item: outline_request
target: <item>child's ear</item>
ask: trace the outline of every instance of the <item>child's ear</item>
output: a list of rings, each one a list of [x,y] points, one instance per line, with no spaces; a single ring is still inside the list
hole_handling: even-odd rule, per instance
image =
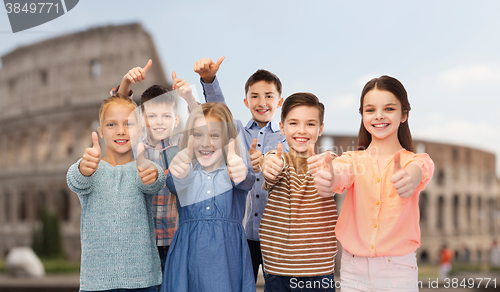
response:
[[[281,121],[280,120],[279,124],[281,135],[285,135],[284,127]]]
[[[103,135],[101,127],[99,126],[97,129],[97,131],[100,137],[103,138]]]
[[[282,105],[284,101],[284,99],[280,96],[279,102],[278,103],[277,108],[280,108]]]
[[[407,121],[408,116],[408,112],[406,109],[403,113],[401,120],[401,123],[403,123]]]
[[[324,128],[324,123],[320,126],[318,134],[318,137],[321,136]]]
[[[179,122],[179,114],[177,114],[174,121],[174,128],[178,126]]]
[[[244,103],[248,109],[249,107],[250,109],[249,104],[247,98],[244,99]]]

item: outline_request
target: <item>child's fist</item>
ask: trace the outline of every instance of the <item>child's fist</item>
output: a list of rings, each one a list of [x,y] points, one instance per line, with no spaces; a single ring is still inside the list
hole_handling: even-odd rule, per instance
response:
[[[222,62],[224,61],[225,57],[220,57],[216,63],[214,63],[211,59],[207,58],[204,58],[198,61],[194,64],[194,71],[199,74],[205,83],[212,83],[214,80],[217,72]]]
[[[242,158],[238,156],[235,152],[235,146],[234,144],[235,142],[232,138],[228,145],[227,164],[229,176],[234,183],[237,184],[245,180],[247,173],[247,168]]]
[[[157,169],[150,160],[146,159],[144,155],[144,147],[143,143],[139,143],[137,149],[138,156],[137,157],[137,167],[139,176],[141,179],[144,185],[148,185],[154,183],[158,177],[158,171]]]
[[[282,155],[283,151],[283,147],[281,143],[279,143],[277,147],[277,153],[274,155],[269,155],[264,158],[263,163],[264,166],[262,171],[263,175],[270,179],[276,179],[278,175],[282,172],[284,165],[283,157]]]
[[[249,149],[251,163],[253,171],[256,172],[260,172],[260,164],[263,157],[263,156],[262,152],[256,149],[257,143],[257,139],[252,140],[252,144],[250,150]]]
[[[400,152],[397,152],[394,156],[394,171],[393,175],[391,179],[398,194],[401,198],[405,198],[410,197],[413,193],[416,187],[411,176],[406,170],[401,167],[400,156]]]
[[[123,81],[125,81],[130,84],[133,84],[137,82],[140,82],[145,80],[147,71],[149,70],[152,64],[152,60],[150,59],[144,68],[138,67],[133,68],[130,70],[128,72],[123,78]]]
[[[184,178],[189,174],[190,170],[190,164],[192,160],[193,156],[193,150],[194,146],[193,145],[194,137],[190,135],[187,147],[181,151],[179,151],[172,161],[170,165],[169,169],[173,176],[179,178]]]
[[[332,196],[333,192],[333,185],[334,173],[332,161],[333,161],[333,156],[327,153],[321,158],[321,167],[318,167],[316,173],[314,177],[314,181],[318,194],[322,197],[328,197]]]
[[[92,132],[93,148],[86,148],[85,152],[79,165],[80,174],[81,172],[85,176],[90,176],[96,171],[100,161],[101,154],[101,150],[98,141],[97,132]]]
[[[173,71],[172,74],[173,84],[172,89],[176,91],[179,96],[186,100],[192,97],[192,89],[190,85],[184,80],[180,78],[177,78],[175,71]]]

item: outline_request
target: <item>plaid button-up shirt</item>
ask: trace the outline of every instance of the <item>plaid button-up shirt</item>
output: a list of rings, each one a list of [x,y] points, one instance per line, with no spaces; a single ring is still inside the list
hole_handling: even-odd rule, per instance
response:
[[[154,197],[153,202],[153,215],[157,246],[168,246],[170,243],[178,226],[178,214],[175,200],[165,185]],[[164,169],[165,177],[169,173],[168,167],[173,158],[178,153],[178,143],[181,137],[179,134],[171,139],[170,138],[160,141],[154,148],[146,139],[143,141],[145,148],[144,152],[146,158],[160,165]]]

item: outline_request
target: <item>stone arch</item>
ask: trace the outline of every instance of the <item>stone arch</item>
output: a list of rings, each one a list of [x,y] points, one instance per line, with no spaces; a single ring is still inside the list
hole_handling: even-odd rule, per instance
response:
[[[459,204],[460,202],[458,193],[453,196],[453,204],[452,208],[453,212],[453,226],[456,231],[458,231],[459,227],[459,215],[460,211]]]
[[[472,197],[469,193],[466,197],[466,209],[467,223],[470,229],[470,226],[472,226],[471,222],[472,216]]]
[[[443,169],[439,169],[437,173],[437,185],[439,186],[443,186],[445,183],[445,173]]]
[[[18,196],[18,217],[19,221],[23,222],[28,220],[28,195],[26,191],[21,191]]]
[[[419,204],[420,218],[420,222],[423,223],[427,222],[428,218],[428,199],[427,192],[424,191],[420,194],[419,199]]]
[[[445,221],[444,223],[445,207],[445,199],[443,195],[441,195],[438,197],[437,216],[437,229],[440,231],[444,231],[444,227]]]
[[[66,222],[70,222],[71,206],[70,195],[68,191],[64,190],[62,190],[58,192],[58,197],[56,203],[56,211],[59,216],[61,221]]]
[[[20,141],[19,158],[18,162],[21,164],[27,164],[30,162],[31,158],[31,141],[29,133],[25,132],[21,134]]]
[[[484,216],[482,208],[482,198],[480,194],[477,198],[477,222],[478,230],[481,230],[483,223],[483,218]]]

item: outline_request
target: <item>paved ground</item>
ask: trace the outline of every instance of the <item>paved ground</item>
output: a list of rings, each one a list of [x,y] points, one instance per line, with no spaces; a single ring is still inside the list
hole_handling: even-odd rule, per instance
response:
[[[61,275],[52,275],[39,279],[11,278],[4,274],[0,274],[0,292],[69,292],[77,292],[79,284],[79,274]],[[439,288],[429,288],[429,283],[428,279],[422,279],[423,288],[419,291],[439,292],[443,292],[451,290],[456,291],[466,291],[470,292],[477,291],[500,291],[500,273],[490,273],[486,274],[482,273],[472,273],[465,275],[460,275],[456,277],[460,281],[465,278],[466,280],[473,279],[476,284],[474,288],[465,288],[461,287],[453,288],[444,288],[445,282],[443,281],[439,281]],[[478,278],[492,278],[492,279],[487,290],[484,286],[487,280],[483,280],[481,288],[477,289]],[[263,292],[264,282],[262,275],[259,275],[257,283],[257,292]],[[496,290],[494,286],[494,279],[496,279]]]

